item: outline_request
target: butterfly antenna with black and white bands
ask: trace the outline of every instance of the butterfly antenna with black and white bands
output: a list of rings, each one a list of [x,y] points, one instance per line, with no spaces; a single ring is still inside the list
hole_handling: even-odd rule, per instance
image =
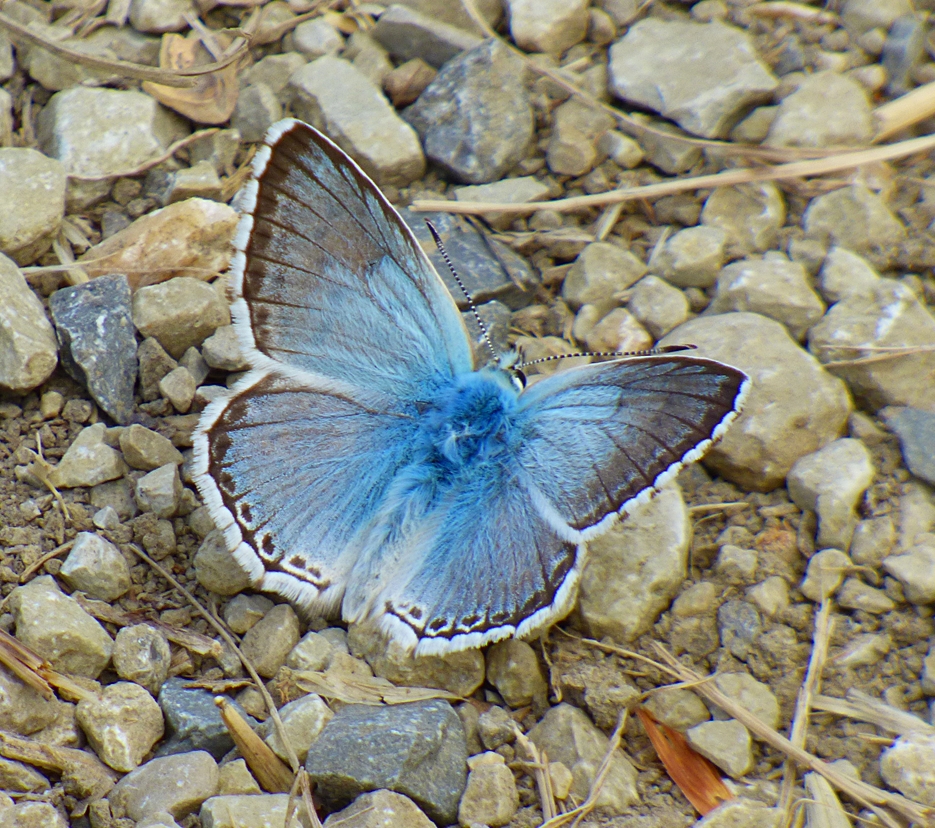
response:
[[[573,353],[552,355],[528,361],[522,361],[513,366],[518,370],[529,366],[562,359],[589,357],[611,358],[656,356],[688,350],[694,350],[697,346],[689,344],[683,345],[668,345],[646,350],[627,352],[593,352]]]
[[[439,233],[430,220],[425,221],[440,254],[456,283],[466,299],[470,310],[481,332],[483,340],[493,360],[497,359],[498,355],[489,336],[487,328],[480,316],[473,298],[463,283],[447,253]]]

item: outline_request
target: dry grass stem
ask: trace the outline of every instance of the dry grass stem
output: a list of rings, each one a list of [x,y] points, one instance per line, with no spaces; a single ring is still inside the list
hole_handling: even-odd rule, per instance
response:
[[[94,69],[117,74],[122,77],[157,83],[163,85],[183,88],[194,86],[198,77],[219,71],[238,60],[247,49],[247,39],[241,40],[237,48],[218,63],[180,71],[169,71],[127,61],[102,58],[71,49],[51,40],[0,12],[0,30],[5,30],[10,36],[10,40],[25,42],[46,50],[67,61]]]
[[[547,756],[541,754],[535,744],[520,730],[514,722],[513,728],[517,742],[523,749],[529,757],[529,761],[525,764],[533,773],[539,795],[543,819],[546,823],[557,815],[558,811],[551,783]]]
[[[43,555],[26,568],[19,578],[19,583],[24,584],[31,579],[32,575],[40,569],[49,561],[70,550],[74,546],[74,541],[69,541],[55,548],[49,552]]]
[[[783,0],[773,0],[769,2],[764,2],[755,4],[744,9],[747,14],[765,18],[785,18],[820,24],[836,23],[839,19],[838,15],[813,6],[809,6],[802,3],[790,2]]]
[[[298,772],[301,766],[297,756],[289,741],[277,708],[265,684],[260,677],[251,661],[243,653],[237,643],[218,620],[184,587],[166,570],[135,544],[126,544],[131,550],[184,596],[197,613],[209,623],[226,643],[237,655],[245,669],[254,682],[265,703],[279,735],[293,772]]]
[[[842,806],[834,790],[827,780],[813,772],[805,774],[804,781],[805,788],[808,798],[804,801],[807,820],[809,828],[851,828],[852,822],[850,817]]]
[[[821,695],[816,696],[813,702],[813,709],[870,723],[887,732],[899,735],[918,733],[935,737],[935,727],[911,713],[897,709],[883,701],[871,697],[855,688],[850,688],[845,699]]]
[[[384,679],[377,678],[351,677],[345,674],[334,674],[330,672],[306,671],[299,671],[293,674],[298,688],[308,693],[314,693],[326,698],[340,701],[347,704],[382,704],[391,705],[435,699],[451,701],[462,701],[461,697],[449,692],[432,688],[412,687],[398,687]]]
[[[235,743],[257,781],[264,790],[270,793],[288,793],[293,789],[294,775],[290,769],[254,731],[226,696],[217,696],[214,701],[220,712],[223,721]]]
[[[818,693],[822,673],[827,660],[833,623],[832,614],[832,603],[829,597],[825,597],[815,618],[811,652],[808,667],[797,697],[789,738],[791,743],[798,748],[805,748],[810,712],[814,696]],[[794,761],[789,758],[784,761],[783,776],[778,806],[785,814],[782,824],[787,825],[791,824],[793,797],[797,771]]]
[[[843,774],[839,770],[794,744],[718,689],[710,682],[699,683],[695,690],[732,717],[744,724],[753,736],[788,756],[801,767],[817,772],[825,778],[838,790],[846,794],[860,805],[874,810],[890,828],[900,828],[900,823],[878,806],[889,808],[912,822],[931,824],[933,813],[931,809],[897,794],[881,789]],[[662,647],[657,645],[657,649],[673,674],[685,681],[694,681],[703,677],[677,660]]]
[[[905,129],[935,114],[935,81],[915,88],[909,92],[876,108],[873,113],[876,126],[875,142],[880,142]]]
[[[476,215],[493,212],[526,215],[545,209],[561,212],[571,212],[641,199],[652,199],[698,189],[708,189],[754,182],[809,177],[853,169],[863,165],[900,158],[935,149],[935,134],[884,146],[844,153],[824,158],[793,162],[774,166],[734,169],[712,174],[661,182],[643,186],[622,188],[603,193],[540,202],[508,203],[458,202],[442,200],[415,200],[411,206],[414,211],[436,211],[467,215]]]

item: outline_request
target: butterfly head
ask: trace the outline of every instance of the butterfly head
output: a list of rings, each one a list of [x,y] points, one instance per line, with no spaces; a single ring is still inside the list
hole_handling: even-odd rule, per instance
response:
[[[506,374],[517,391],[521,391],[527,386],[527,379],[525,373],[517,366],[520,361],[520,354],[515,350],[511,350],[500,354],[495,358],[490,361],[486,367],[489,369],[496,369]]]

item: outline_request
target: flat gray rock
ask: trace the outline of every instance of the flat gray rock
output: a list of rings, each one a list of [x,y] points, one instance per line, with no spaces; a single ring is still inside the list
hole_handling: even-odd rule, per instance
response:
[[[50,298],[49,305],[59,344],[61,362],[68,374],[85,386],[98,405],[120,425],[130,423],[134,405],[134,387],[137,375],[136,342],[131,311],[131,293],[126,277],[121,274],[100,277],[82,284],[57,290]]]
[[[671,119],[688,132],[708,138],[723,138],[751,107],[769,100],[779,81],[758,58],[753,43],[744,31],[719,22],[705,23],[647,18],[635,24],[610,49],[609,79],[611,91],[625,101],[645,107]]]
[[[372,32],[372,37],[387,49],[389,53],[403,60],[407,60],[418,57],[437,68],[462,52],[481,43],[481,38],[462,29],[401,5],[393,4],[382,14]]]
[[[448,62],[414,104],[403,112],[403,116],[419,133],[427,157],[455,179],[466,183],[481,184],[498,180],[524,157],[533,135],[534,119],[529,95],[523,82],[523,69],[517,58],[493,39],[482,43]]]
[[[931,485],[935,485],[935,413],[913,407],[895,407],[884,409],[881,413],[888,427],[898,435],[905,464],[913,474]]]
[[[438,232],[463,284],[478,306],[496,300],[515,310],[530,304],[541,279],[526,259],[501,242],[489,236],[468,220],[451,214],[414,212],[407,208],[400,213],[426,252],[459,308],[465,311],[468,307],[467,299],[451,275],[426,226],[426,221],[430,221]]]
[[[439,825],[448,825],[457,821],[458,805],[466,784],[467,766],[467,747],[461,720],[447,701],[431,700],[416,703],[386,706],[346,705],[331,719],[309,750],[306,766],[317,793],[332,808],[343,807],[363,792],[387,789],[409,796]]]

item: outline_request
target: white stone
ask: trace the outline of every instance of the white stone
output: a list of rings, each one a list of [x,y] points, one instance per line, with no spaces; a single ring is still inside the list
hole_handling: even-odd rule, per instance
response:
[[[51,374],[57,363],[57,344],[53,328],[46,315],[42,304],[29,287],[15,263],[0,253],[0,386],[18,393],[25,393],[42,384]]]
[[[510,33],[517,46],[528,52],[538,52],[561,53],[571,46],[584,40],[588,24],[588,0],[506,0],[506,8],[509,19]]]
[[[129,566],[122,553],[109,541],[96,534],[88,532],[80,532],[76,537],[72,548],[62,565],[59,573],[72,590],[79,590],[98,600],[109,602],[114,601],[128,591],[131,585]]]
[[[119,452],[105,443],[106,426],[101,422],[83,429],[68,448],[65,454],[50,475],[50,481],[55,487],[68,488],[92,486],[121,477],[128,469]]]
[[[31,264],[50,247],[61,226],[65,210],[66,171],[62,163],[33,149],[0,146],[0,187],[7,209],[0,210],[0,252],[10,257],[22,266]],[[0,140],[2,140],[4,114],[0,98]],[[0,309],[6,302],[0,301]]]
[[[402,120],[380,90],[359,70],[347,61],[328,55],[311,62],[293,74],[289,82],[294,94],[293,105],[297,115],[325,132],[363,167],[365,171],[380,185],[405,186],[425,174],[425,159],[417,133],[409,124]]]

